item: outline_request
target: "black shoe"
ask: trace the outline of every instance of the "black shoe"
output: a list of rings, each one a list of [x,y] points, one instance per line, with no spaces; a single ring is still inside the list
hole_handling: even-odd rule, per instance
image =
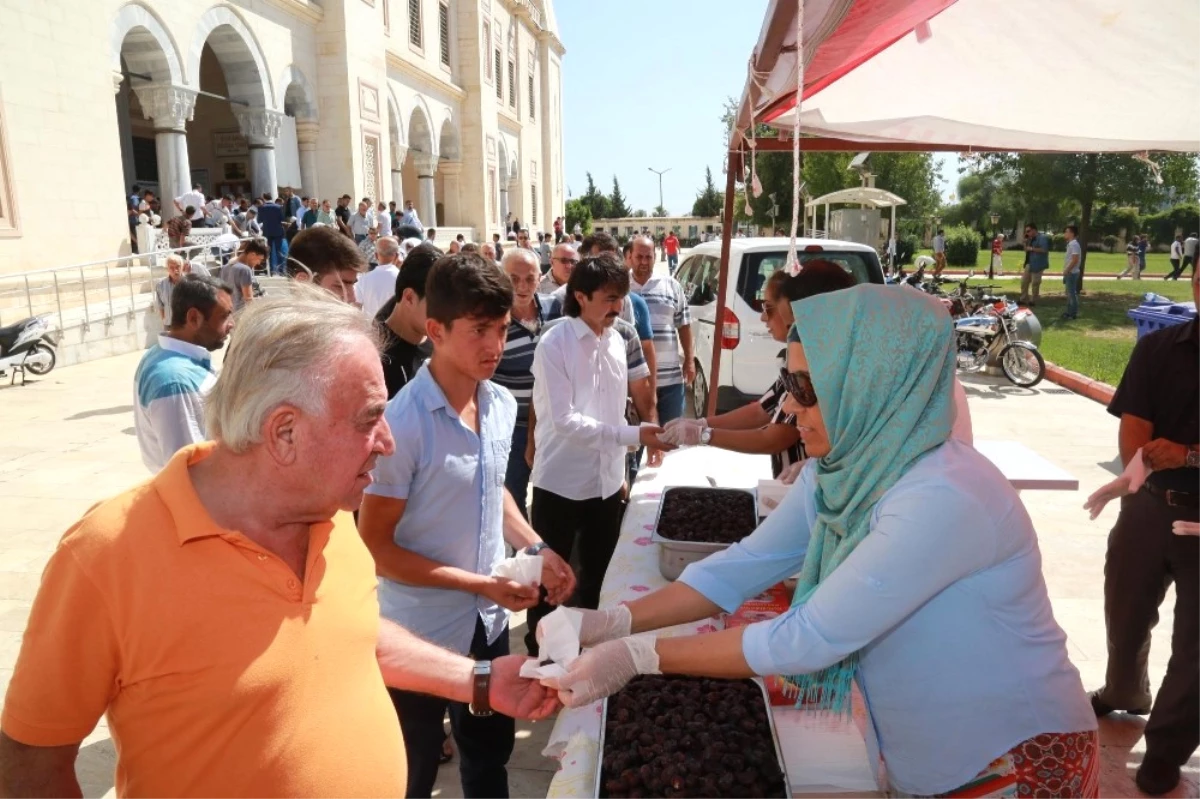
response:
[[[1108,716],[1119,709],[1114,707],[1103,701],[1100,697],[1100,689],[1090,693],[1089,697],[1092,708],[1097,718]],[[1149,714],[1149,709],[1138,708],[1140,709],[1128,709],[1123,711],[1133,715],[1145,716]]]
[[[1160,795],[1170,792],[1179,784],[1181,770],[1179,766],[1168,761],[1147,753],[1136,774],[1135,782],[1138,788],[1146,794],[1155,795]]]

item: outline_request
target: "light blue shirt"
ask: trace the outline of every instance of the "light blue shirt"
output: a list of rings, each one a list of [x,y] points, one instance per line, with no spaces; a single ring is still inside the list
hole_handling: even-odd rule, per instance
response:
[[[433,560],[477,574],[489,575],[494,565],[505,557],[503,534],[504,481],[517,411],[516,402],[507,390],[485,380],[477,390],[479,434],[465,424],[448,403],[430,369],[421,369],[388,404],[384,415],[395,437],[396,453],[378,460],[367,493],[407,501],[392,538],[396,545]],[[424,638],[464,655],[469,650],[478,618],[482,618],[490,644],[506,630],[508,612],[484,596],[446,589],[415,586],[379,578],[378,593],[382,615]]]
[[[1053,618],[1033,524],[1014,490],[995,467],[971,446],[952,440],[924,456],[879,500],[871,517],[871,532],[841,565],[821,583],[808,602],[774,619],[746,627],[742,653],[758,675],[808,673],[828,666],[857,650],[860,654],[859,681],[871,713],[891,782],[902,791],[918,795],[940,794],[960,786],[1017,743],[1041,733],[1094,730],[1097,725],[1077,671],[1068,659],[1065,634]],[[727,611],[801,569],[815,517],[815,462],[808,465],[779,506],[754,533],[739,544],[688,567],[680,579]]]

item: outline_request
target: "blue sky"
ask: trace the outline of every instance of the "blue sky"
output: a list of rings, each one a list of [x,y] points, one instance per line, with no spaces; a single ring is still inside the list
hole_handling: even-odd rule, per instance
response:
[[[673,214],[687,214],[704,181],[705,166],[711,167],[719,191],[724,189],[722,105],[727,96],[740,97],[745,81],[747,60],[757,40],[768,0],[639,0],[609,0],[603,4],[586,0],[558,0],[554,6],[560,33],[565,46],[563,116],[566,180],[571,196],[578,197],[586,190],[586,172],[590,171],[600,190],[610,193],[615,172],[631,208],[651,212],[658,203],[658,177],[648,169],[671,169],[663,177],[664,205]],[[959,177],[952,163],[943,167],[944,196]]]

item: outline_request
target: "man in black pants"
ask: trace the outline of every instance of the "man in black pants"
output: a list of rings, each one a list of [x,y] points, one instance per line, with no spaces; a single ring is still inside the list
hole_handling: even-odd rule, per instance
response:
[[[1105,611],[1108,642],[1108,659],[1105,685],[1091,695],[1097,717],[1119,710],[1150,716],[1145,729],[1146,753],[1135,779],[1140,790],[1155,796],[1171,791],[1179,783],[1181,766],[1188,761],[1200,741],[1200,577],[1200,537],[1172,534],[1174,521],[1200,521],[1200,329],[1195,319],[1188,323],[1155,332],[1140,338],[1108,411],[1121,419],[1119,437],[1120,456],[1126,465],[1140,449],[1153,472],[1139,493],[1123,498],[1119,517],[1109,537],[1105,569]],[[1152,707],[1147,667],[1151,629],[1158,620],[1158,608],[1171,581],[1176,589],[1172,651],[1166,674]],[[1200,280],[1193,274],[1193,294],[1200,302]]]
[[[657,438],[662,429],[654,425],[633,426],[626,423],[627,381],[648,379],[649,370],[640,376],[629,373],[626,340],[614,329],[629,289],[629,272],[615,255],[608,253],[584,260],[571,271],[563,304],[565,316],[545,328],[533,360],[536,455],[530,482],[534,485],[530,520],[545,542],[563,558],[568,560],[577,537],[579,542],[579,594],[573,605],[593,609],[598,606],[601,584],[620,533],[626,447],[641,445],[670,450]],[[534,635],[539,620],[550,610],[543,602],[528,611],[526,644],[534,653],[537,646]]]

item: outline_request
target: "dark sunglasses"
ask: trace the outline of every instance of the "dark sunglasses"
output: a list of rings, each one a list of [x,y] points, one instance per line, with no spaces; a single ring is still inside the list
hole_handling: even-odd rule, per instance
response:
[[[783,384],[785,389],[797,403],[803,407],[810,408],[816,406],[818,401],[809,373],[802,371],[786,372],[782,375]]]

